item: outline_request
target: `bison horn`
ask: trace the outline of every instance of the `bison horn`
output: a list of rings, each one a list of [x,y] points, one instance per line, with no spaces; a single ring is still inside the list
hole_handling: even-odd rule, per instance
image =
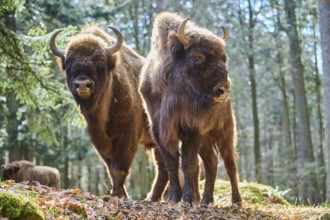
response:
[[[110,26],[107,27],[111,29],[115,32],[115,33],[117,37],[117,39],[114,45],[111,46],[106,48],[106,52],[111,55],[116,54],[114,53],[118,52],[121,47],[123,43],[123,37],[119,30],[117,30],[117,29]]]
[[[189,39],[186,37],[184,32],[185,26],[187,22],[190,18],[189,17],[185,19],[184,19],[179,26],[177,30],[177,35],[180,42],[185,46],[187,46],[189,43]]]
[[[225,27],[221,26],[221,27],[223,31],[222,39],[223,37],[224,41],[227,41],[228,39],[228,35],[229,37],[227,29]]]
[[[59,49],[59,47],[58,49],[55,43],[55,40],[58,34],[63,31],[63,29],[59,29],[61,30],[58,30],[54,33],[51,35],[50,42],[49,41],[50,48],[52,52],[55,56],[62,57],[64,57],[64,51]]]

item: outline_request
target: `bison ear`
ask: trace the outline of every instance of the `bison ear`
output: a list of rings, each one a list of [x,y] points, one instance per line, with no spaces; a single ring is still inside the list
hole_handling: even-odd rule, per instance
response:
[[[108,71],[110,71],[114,69],[116,65],[116,62],[120,63],[120,57],[115,54],[111,56],[107,56],[107,65]]]
[[[65,68],[64,57],[56,57],[56,62],[62,74],[65,75]]]
[[[180,41],[177,36],[176,32],[174,31],[173,31],[169,34],[168,45],[168,46],[173,56],[175,56],[175,57],[184,55],[184,46]]]
[[[223,54],[221,59],[225,62],[223,63],[226,63],[228,59],[228,57],[224,54]]]

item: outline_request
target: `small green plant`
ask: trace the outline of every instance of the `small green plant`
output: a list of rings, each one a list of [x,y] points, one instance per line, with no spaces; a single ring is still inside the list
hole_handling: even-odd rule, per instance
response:
[[[35,192],[29,192],[28,197],[32,199],[37,200],[39,196],[39,194]]]
[[[268,191],[262,193],[266,196],[271,197],[272,195],[278,197],[285,197],[283,196],[292,190],[290,189],[288,189],[283,191],[279,190],[278,186],[276,186],[275,189],[268,190]]]
[[[279,190],[278,186],[277,185],[275,189],[271,189],[263,192],[263,195],[269,198],[272,202],[285,204],[287,203],[284,198],[284,195],[291,191],[291,189],[288,189],[283,191]]]
[[[52,215],[54,215],[58,212],[57,211],[56,207],[51,207],[50,206],[49,211]]]

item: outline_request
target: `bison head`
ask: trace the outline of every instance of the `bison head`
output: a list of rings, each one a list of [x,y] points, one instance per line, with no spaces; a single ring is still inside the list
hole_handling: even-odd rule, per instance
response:
[[[2,176],[2,180],[6,180],[13,179],[15,180],[18,172],[20,169],[20,167],[15,165],[2,165],[2,171],[3,175]]]
[[[230,81],[227,74],[226,63],[227,58],[224,52],[225,43],[228,38],[228,33],[226,29],[222,27],[224,33],[222,37],[218,37],[206,30],[193,26],[187,26],[187,32],[185,35],[185,27],[189,17],[181,22],[176,32],[174,31],[170,32],[169,36],[168,47],[171,52],[168,60],[173,64],[172,70],[170,73],[170,77],[172,81],[171,85],[180,92],[183,87],[186,91],[204,102],[210,102],[214,103],[223,101],[229,97],[230,89]]]
[[[117,29],[110,27],[115,33],[117,37],[116,42],[111,46],[107,46],[111,41],[104,32],[96,27],[94,27],[89,30],[81,33],[72,38],[66,50],[66,52],[58,48],[55,43],[56,36],[63,30],[59,30],[52,35],[50,41],[50,47],[53,54],[61,59],[62,70],[66,73],[68,87],[78,104],[88,103],[95,101],[94,97],[97,97],[97,93],[107,91],[104,89],[111,80],[111,73],[115,66],[116,61],[116,57],[114,54],[119,51],[123,42],[123,38],[121,34]]]

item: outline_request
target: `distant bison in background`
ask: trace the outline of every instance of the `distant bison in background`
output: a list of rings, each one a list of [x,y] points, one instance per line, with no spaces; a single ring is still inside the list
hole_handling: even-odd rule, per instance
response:
[[[3,173],[2,180],[7,180],[11,179],[17,181],[15,182],[30,181],[38,181],[40,184],[45,185],[52,187],[60,187],[60,176],[59,172],[56,168],[45,166],[38,166],[28,161],[22,160],[18,161],[16,161],[6,165],[2,165]]]

